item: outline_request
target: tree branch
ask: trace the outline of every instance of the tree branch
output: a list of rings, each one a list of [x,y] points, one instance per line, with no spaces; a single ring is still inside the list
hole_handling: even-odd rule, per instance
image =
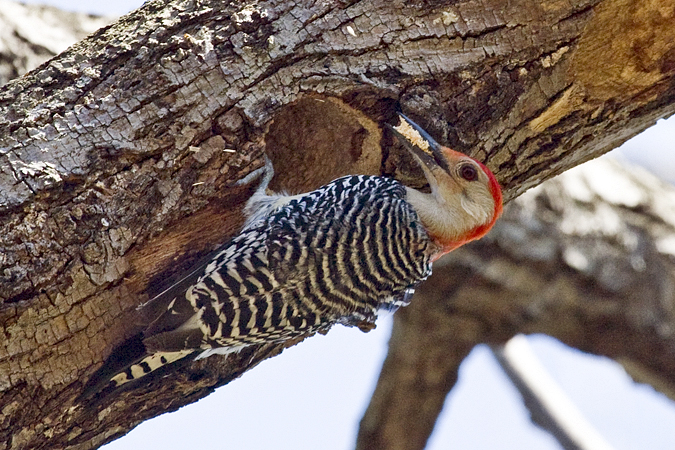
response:
[[[675,334],[669,331],[675,329],[673,287],[675,283],[675,263],[672,237],[674,232],[675,189],[639,168],[623,166],[609,159],[595,161],[569,171],[512,201],[490,234],[480,241],[464,246],[438,261],[433,274],[417,291],[411,305],[396,314],[388,354],[373,397],[361,423],[357,448],[400,449],[423,449],[447,395],[457,379],[457,370],[464,356],[478,343],[502,344],[518,333],[545,333],[581,350],[614,358],[638,381],[648,382],[675,400]]]
[[[562,389],[548,373],[538,360],[530,348],[526,338],[521,335],[516,335],[504,345],[491,350],[502,368],[520,393],[533,421],[554,436],[565,450],[612,450],[613,448],[592,426],[583,416]]]
[[[8,448],[95,448],[124,433],[143,420],[198,399],[282,349],[278,346],[251,349],[228,358],[213,357],[188,366],[162,379],[89,406],[73,404],[82,386],[115,346],[136,332],[134,309],[239,229],[241,206],[251,191],[235,183],[259,166],[263,148],[270,156],[279,174],[272,186],[302,192],[346,173],[385,173],[415,185],[422,177],[380,131],[380,123],[393,117],[399,107],[443,142],[482,159],[497,173],[509,199],[555,174],[609,150],[675,109],[672,10],[628,0],[574,1],[563,4],[525,0],[504,6],[503,1],[429,2],[411,6],[379,0],[340,2],[236,2],[176,0],[151,2],[77,44],[34,71],[5,85],[0,91],[0,298],[0,322],[4,338],[0,346],[0,441]]]

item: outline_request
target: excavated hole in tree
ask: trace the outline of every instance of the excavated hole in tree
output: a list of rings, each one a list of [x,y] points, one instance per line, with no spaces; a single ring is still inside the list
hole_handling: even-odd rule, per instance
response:
[[[337,98],[312,96],[304,98],[282,110],[275,118],[265,138],[267,154],[275,167],[275,176],[270,185],[272,191],[286,191],[290,194],[306,192],[325,184],[338,177],[350,174],[379,174],[382,160],[380,143],[381,131],[378,125],[358,110],[351,107]]]

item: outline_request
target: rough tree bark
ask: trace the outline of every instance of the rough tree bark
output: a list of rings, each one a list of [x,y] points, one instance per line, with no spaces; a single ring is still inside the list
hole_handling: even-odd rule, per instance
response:
[[[401,108],[442,141],[483,160],[496,172],[508,199],[577,164],[602,154],[675,110],[675,30],[673,1],[640,2],[636,0],[558,1],[434,1],[411,5],[377,0],[341,2],[233,1],[153,1],[0,90],[0,328],[0,448],[95,448],[123,434],[143,420],[199,399],[283,348],[264,345],[227,358],[212,357],[185,367],[170,376],[112,396],[94,405],[74,402],[87,379],[116,345],[136,332],[135,308],[234,233],[241,224],[240,210],[251,189],[235,183],[260,165],[262,151],[268,152],[278,172],[273,187],[302,192],[346,173],[384,173],[418,185],[422,177],[379,127]],[[489,306],[484,319],[502,339],[515,329],[509,321],[490,322]],[[456,341],[469,344],[478,333],[458,322]],[[469,349],[453,345],[458,359]]]

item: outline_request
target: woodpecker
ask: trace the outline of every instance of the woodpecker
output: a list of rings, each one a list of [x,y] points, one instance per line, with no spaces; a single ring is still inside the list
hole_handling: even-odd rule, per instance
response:
[[[223,246],[207,264],[140,307],[149,324],[133,344],[118,350],[90,381],[90,387],[106,383],[115,387],[137,379],[162,367],[189,356],[198,359],[214,354],[228,354],[252,345],[281,342],[327,329],[338,323],[368,329],[373,328],[378,311],[407,305],[416,285],[430,275],[432,262],[444,254],[487,233],[503,210],[501,189],[492,172],[480,162],[437,143],[422,129],[401,113],[398,126],[388,126],[420,165],[431,188],[431,193],[421,192],[390,178],[358,175],[341,177],[312,192],[292,196],[268,193],[267,187],[273,173],[269,160],[259,188],[246,205],[247,221],[239,234]]]

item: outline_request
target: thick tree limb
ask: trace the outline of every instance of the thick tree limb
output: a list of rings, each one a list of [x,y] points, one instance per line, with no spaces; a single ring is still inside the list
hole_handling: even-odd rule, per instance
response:
[[[381,132],[379,123],[392,117],[399,106],[442,141],[485,160],[497,173],[509,199],[578,163],[605,152],[675,110],[673,2],[642,2],[625,0],[546,2],[524,0],[513,2],[429,2],[412,6],[377,0],[354,2],[235,2],[153,1],[0,90],[0,300],[0,322],[4,337],[0,345],[0,448],[95,448],[132,428],[142,420],[198,399],[280,350],[279,346],[253,349],[227,359],[214,357],[185,367],[168,377],[92,405],[73,404],[82,386],[113,348],[135,332],[135,308],[238,229],[241,223],[239,211],[249,191],[235,182],[257,167],[263,146],[277,167],[275,186],[297,191],[309,189],[344,173],[386,173],[416,184],[421,179]],[[476,340],[463,336],[466,347],[454,352],[459,359]]]

